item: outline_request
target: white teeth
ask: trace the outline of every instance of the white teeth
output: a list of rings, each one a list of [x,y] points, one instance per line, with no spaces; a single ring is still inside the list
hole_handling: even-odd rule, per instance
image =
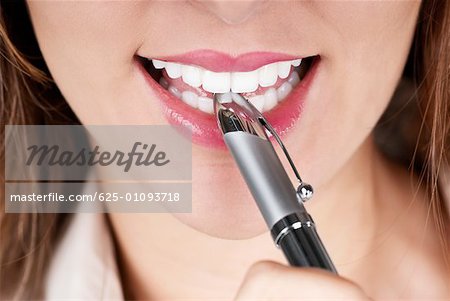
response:
[[[156,69],[162,69],[166,67],[167,63],[167,62],[162,61],[153,59],[152,61],[153,65]]]
[[[265,103],[265,99],[264,95],[259,95],[248,99],[249,102],[258,109],[259,112],[263,111],[263,108]]]
[[[292,86],[288,82],[284,82],[278,89],[272,88],[267,89],[263,95],[257,95],[253,97],[249,98],[249,102],[253,104],[260,112],[264,112],[268,111],[272,109],[292,91]],[[207,97],[199,96],[194,92],[190,91],[185,91],[181,94],[178,89],[173,86],[169,86],[168,91],[180,99],[185,103],[194,108],[196,108],[206,113],[210,114],[214,114],[214,103],[213,99]]]
[[[264,105],[263,111],[267,111],[273,109],[271,108],[275,107],[278,102],[279,98],[280,100],[282,99],[277,97],[277,91],[273,88],[269,88],[264,95],[265,100]]]
[[[230,77],[230,73],[226,72],[219,73],[206,70],[205,70],[203,74],[203,81],[202,86],[204,90],[213,93],[225,93],[230,91],[230,83],[231,79]]]
[[[292,91],[292,87],[288,82],[284,82],[277,90],[277,95],[278,99],[283,99]]]
[[[231,103],[232,101],[232,95],[230,93],[227,93],[223,94],[219,94],[217,99],[219,103],[225,104],[226,103]]]
[[[193,87],[200,87],[202,83],[202,73],[203,73],[202,69],[192,66],[187,65],[183,65],[182,68],[182,80],[187,84]]]
[[[168,89],[168,90],[170,93],[178,98],[181,98],[181,93],[176,87],[170,86]]]
[[[184,91],[182,94],[181,98],[183,102],[194,108],[197,108],[202,111],[209,114],[213,114],[214,112],[214,103],[212,99],[207,97],[202,97],[196,96],[198,95],[193,92],[189,91]]]
[[[275,84],[279,78],[283,79],[283,83],[276,89],[273,87],[267,89],[264,94],[249,98],[249,101],[261,112],[265,112],[274,108],[277,104],[288,96],[292,90],[300,81],[297,71],[292,71],[292,66],[296,67],[301,64],[301,59],[278,62],[266,65],[256,70],[248,72],[213,72],[199,67],[157,60],[151,60],[156,69],[161,69],[165,68],[169,78],[173,79],[177,79],[181,77],[182,81],[191,86],[197,88],[201,87],[206,91],[212,93],[225,93],[231,90],[233,93],[246,93],[255,92],[260,87],[269,87]],[[214,114],[214,102],[211,98],[200,96],[194,91],[180,91],[174,86],[170,86],[170,81],[166,78],[162,77],[159,82],[161,86],[165,88],[172,94],[188,105],[209,114]]]
[[[209,114],[213,114],[214,112],[214,103],[212,99],[211,98],[203,97],[199,97],[198,100],[198,108],[202,111]]]
[[[278,65],[278,76],[283,79],[287,77],[288,77],[289,74],[291,70],[291,62],[289,61],[285,61],[287,62],[279,62]]]
[[[237,93],[249,92],[253,92],[257,90],[259,83],[258,75],[258,71],[256,70],[257,71],[245,72],[235,72],[231,73],[231,88],[232,92]]]
[[[301,59],[297,59],[292,61],[291,62],[292,66],[296,67],[300,65],[301,63]]]
[[[181,98],[183,101],[184,102],[194,108],[197,108],[198,106],[198,96],[194,93],[190,91],[184,91]]]
[[[279,78],[284,79],[290,75],[297,74],[293,72],[291,66],[297,67],[301,64],[301,59],[289,61],[284,61],[268,64],[256,70],[248,72],[214,72],[198,67],[190,65],[185,65],[172,62],[167,62],[153,59],[152,62],[156,69],[161,69],[165,68],[168,75],[172,79],[177,79],[181,77],[184,82],[189,85],[196,88],[202,86],[204,90],[213,93],[222,93],[230,91],[237,93],[253,92],[258,89],[258,85],[262,87],[269,87],[275,84]],[[293,86],[296,80],[295,78],[290,81]]]
[[[292,72],[292,73],[289,77],[287,81],[287,82],[291,84],[292,87],[296,86],[300,81],[300,80],[299,76],[297,72]]]
[[[165,68],[167,73],[170,78],[174,79],[178,78],[182,75],[181,66],[181,65],[176,63],[168,62]]]
[[[261,87],[268,87],[273,85],[276,83],[278,76],[278,72],[277,63],[273,63],[264,66],[259,69],[259,83]]]

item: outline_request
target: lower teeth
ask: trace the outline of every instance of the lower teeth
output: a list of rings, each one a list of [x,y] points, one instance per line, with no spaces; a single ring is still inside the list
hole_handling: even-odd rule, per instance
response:
[[[269,88],[264,94],[251,97],[248,100],[261,112],[265,112],[272,109],[280,102],[285,99],[295,86],[301,81],[297,71],[293,71],[286,81],[281,86],[276,89],[274,88]],[[195,93],[191,91],[180,91],[175,87],[170,85],[163,76],[159,81],[160,85],[169,91],[173,95],[181,100],[188,105],[209,114],[213,114],[214,112],[212,99],[208,97],[199,96]]]

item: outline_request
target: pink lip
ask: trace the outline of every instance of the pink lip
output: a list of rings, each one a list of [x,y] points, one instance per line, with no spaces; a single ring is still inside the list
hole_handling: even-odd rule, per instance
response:
[[[275,62],[292,60],[300,58],[285,54],[270,52],[255,52],[245,53],[238,56],[232,56],[228,54],[212,50],[196,50],[180,55],[154,58],[160,60],[180,63],[190,65],[196,65],[215,72],[246,72],[255,70],[265,65]]]
[[[161,86],[153,79],[138,60],[135,60],[136,66],[147,82],[152,90],[157,96],[161,102],[162,111],[169,123],[173,125],[177,128],[191,135],[193,142],[200,145],[221,149],[226,148],[219,128],[215,116],[193,108],[183,102]],[[263,114],[281,137],[287,134],[290,130],[300,118],[303,110],[303,104],[305,101],[310,87],[320,65],[320,58],[316,58],[307,74],[286,98],[273,109]]]

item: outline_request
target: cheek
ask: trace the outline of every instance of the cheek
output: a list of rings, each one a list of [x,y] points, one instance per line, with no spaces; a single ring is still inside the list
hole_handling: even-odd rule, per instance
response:
[[[116,123],[125,110],[130,112],[130,116],[140,116],[143,112],[128,104],[132,98],[142,99],[136,92],[136,81],[133,76],[132,59],[135,52],[141,43],[144,33],[139,30],[146,28],[139,23],[145,21],[141,16],[141,12],[145,11],[146,1],[71,1],[29,1],[28,5],[38,41],[45,60],[56,83],[69,104],[84,123]],[[146,117],[152,116],[153,112],[149,110]],[[125,122],[133,123],[133,119],[129,118]]]
[[[297,128],[293,138],[289,139],[290,148],[294,150],[295,161],[299,163],[305,178],[318,188],[327,184],[330,180],[335,179],[371,132],[388,104],[402,73],[411,44],[420,2],[385,3],[350,3],[336,2],[323,4],[319,2],[321,11],[328,23],[321,33],[329,39],[323,40],[325,44],[322,63],[322,69],[317,78],[317,83],[310,92],[309,102],[305,105],[303,118]]]

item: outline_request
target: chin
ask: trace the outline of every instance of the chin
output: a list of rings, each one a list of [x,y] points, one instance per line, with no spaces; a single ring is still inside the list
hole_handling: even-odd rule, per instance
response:
[[[268,231],[266,224],[249,191],[247,191],[244,182],[238,190],[226,191],[225,195],[222,189],[214,189],[214,185],[207,190],[203,185],[199,185],[194,183],[193,188],[192,213],[173,213],[174,217],[187,226],[197,231],[213,237],[224,239],[235,240],[249,239],[260,235]]]

